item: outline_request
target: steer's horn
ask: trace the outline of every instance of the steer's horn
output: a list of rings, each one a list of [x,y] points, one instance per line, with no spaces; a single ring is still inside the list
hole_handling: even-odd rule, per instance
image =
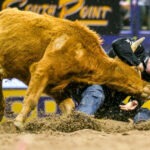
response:
[[[140,44],[145,40],[145,37],[143,37],[139,39],[132,43],[131,48],[134,53],[135,51]]]

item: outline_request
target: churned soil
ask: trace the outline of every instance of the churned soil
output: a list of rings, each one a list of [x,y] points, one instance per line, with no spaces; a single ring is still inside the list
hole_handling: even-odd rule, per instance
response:
[[[150,136],[150,123],[149,121],[137,124],[134,124],[131,120],[126,122],[109,119],[98,119],[77,112],[67,116],[54,115],[41,119],[34,119],[31,121],[26,123],[23,131],[20,131],[14,127],[12,119],[7,121],[0,124],[0,150],[61,150],[100,150],[98,149],[105,150],[149,150],[150,146],[149,138]]]

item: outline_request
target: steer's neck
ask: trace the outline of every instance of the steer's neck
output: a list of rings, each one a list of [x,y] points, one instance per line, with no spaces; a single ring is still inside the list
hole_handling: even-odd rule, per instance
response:
[[[91,79],[94,81],[95,81],[100,84],[104,84],[113,88],[117,89],[118,91],[122,91],[126,93],[139,94],[140,94],[143,89],[143,87],[145,84],[145,82],[141,80],[137,72],[132,68],[119,60],[108,58],[106,58],[104,57],[102,62],[101,60],[97,67],[94,74]]]

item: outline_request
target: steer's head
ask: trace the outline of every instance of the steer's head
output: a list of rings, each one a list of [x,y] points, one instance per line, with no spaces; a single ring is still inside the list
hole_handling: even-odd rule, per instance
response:
[[[117,74],[114,76],[120,76],[120,79],[125,81],[121,82],[119,83],[125,85],[124,87],[123,85],[124,89],[122,89],[123,92],[125,88],[126,90],[126,85],[130,87],[129,89],[129,93],[139,92],[146,97],[146,95],[150,93],[150,91],[148,83],[144,82],[145,81],[141,82],[137,74],[137,76],[136,77],[136,71],[141,77],[141,73],[146,65],[147,61],[146,61],[148,56],[145,55],[145,52],[143,47],[141,44],[144,40],[145,38],[143,37],[137,40],[134,40],[130,38],[124,38],[118,39],[115,41],[114,42],[113,48],[117,55],[121,59],[130,65],[134,65],[130,67],[133,69],[131,70],[130,68],[129,70],[127,65],[122,63],[122,62],[118,60],[117,61],[118,57],[116,57],[116,63],[115,72],[113,73]],[[136,57],[139,61],[139,64],[135,64],[137,63],[133,61],[131,61],[132,59],[134,60]],[[131,59],[129,60],[128,59],[128,55],[133,55],[129,58]],[[123,77],[122,78],[122,74],[127,74]],[[135,74],[132,70],[135,69]],[[121,52],[124,50],[126,52]],[[122,83],[125,82],[126,82],[126,84]],[[124,56],[125,54],[126,56],[126,57]],[[138,86],[139,88],[139,89],[137,88]],[[125,60],[126,58],[127,60]],[[119,82],[118,80],[117,82]],[[127,53],[128,52],[130,53]]]

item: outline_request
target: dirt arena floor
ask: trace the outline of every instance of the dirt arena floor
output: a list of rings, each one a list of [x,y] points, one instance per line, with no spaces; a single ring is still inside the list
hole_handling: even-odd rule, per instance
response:
[[[22,131],[17,130],[13,125],[12,120],[4,122],[0,126],[0,150],[150,150],[150,122],[145,122],[135,125],[132,121],[126,122],[118,121],[107,119],[97,119],[78,113],[67,116],[58,116],[54,115],[43,119],[35,119],[30,122],[26,123],[24,130]]]

